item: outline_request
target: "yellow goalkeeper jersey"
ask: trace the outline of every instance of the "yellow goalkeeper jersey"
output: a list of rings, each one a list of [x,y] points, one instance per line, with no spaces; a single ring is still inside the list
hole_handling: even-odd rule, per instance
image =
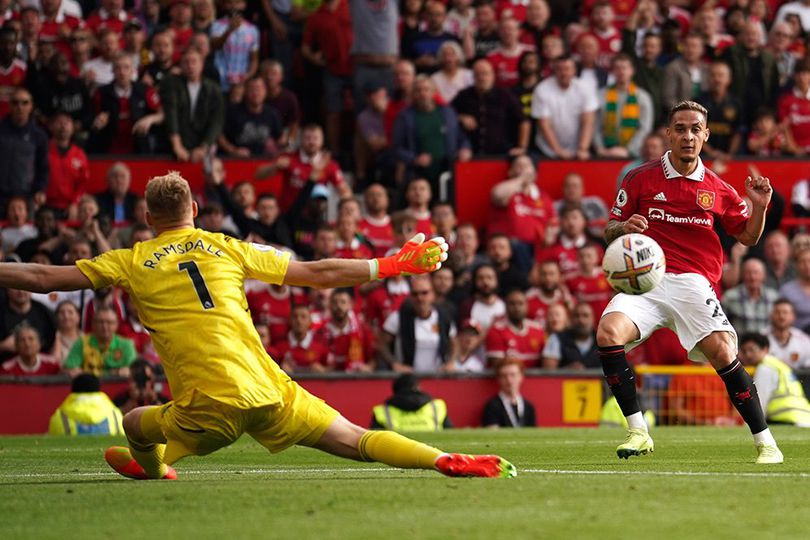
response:
[[[149,331],[156,350],[161,357],[174,399],[180,405],[188,404],[196,391],[216,400],[238,408],[249,408],[274,404],[281,401],[277,384],[288,384],[289,378],[266,353],[251,319],[244,290],[244,279],[252,278],[275,284],[283,283],[291,255],[267,246],[243,242],[224,235],[191,228],[163,232],[155,239],[137,244],[131,249],[112,250],[93,259],[77,261],[77,266],[97,288],[120,285],[134,298],[141,322]]]

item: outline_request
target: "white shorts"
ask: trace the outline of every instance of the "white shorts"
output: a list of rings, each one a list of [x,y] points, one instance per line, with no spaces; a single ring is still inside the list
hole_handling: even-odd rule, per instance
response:
[[[703,362],[708,360],[696,344],[713,332],[722,331],[730,333],[734,340],[735,353],[737,345],[737,335],[733,327],[729,322],[713,289],[705,277],[698,274],[678,274],[666,273],[658,286],[648,293],[641,295],[628,295],[620,292],[609,303],[602,316],[615,312],[623,313],[634,322],[640,333],[640,339],[625,346],[628,351],[642,343],[656,330],[663,327],[669,328],[676,333],[683,348],[687,351],[690,361]]]

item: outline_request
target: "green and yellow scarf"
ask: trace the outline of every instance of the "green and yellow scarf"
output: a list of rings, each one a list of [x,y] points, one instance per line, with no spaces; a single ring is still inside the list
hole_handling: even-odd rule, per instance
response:
[[[640,126],[639,115],[639,107],[637,97],[637,88],[634,83],[630,83],[625,104],[621,109],[621,115],[619,119],[619,92],[614,84],[606,90],[605,116],[603,124],[603,139],[605,147],[625,146],[632,138]]]

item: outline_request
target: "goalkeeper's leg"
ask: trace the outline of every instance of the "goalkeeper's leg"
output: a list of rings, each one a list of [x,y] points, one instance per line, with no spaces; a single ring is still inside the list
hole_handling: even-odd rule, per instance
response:
[[[423,443],[413,440],[391,431],[370,431],[353,424],[339,415],[327,429],[313,447],[340,457],[363,461],[375,461],[395,467],[436,470],[448,476],[508,477],[516,475],[515,466],[498,456],[475,456],[463,454],[449,454]]]
[[[160,406],[149,406],[134,409],[125,415],[123,422],[129,448],[117,446],[111,447],[105,452],[105,458],[109,465],[118,473],[134,479],[176,479],[176,473],[169,464],[180,458],[177,448],[172,448],[167,452],[166,439],[161,430],[158,421]],[[180,449],[180,454],[186,454]]]

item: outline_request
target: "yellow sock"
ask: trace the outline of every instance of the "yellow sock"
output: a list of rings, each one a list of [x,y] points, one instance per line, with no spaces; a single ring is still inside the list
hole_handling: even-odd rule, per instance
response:
[[[129,441],[130,451],[133,457],[143,468],[148,477],[158,479],[166,475],[168,471],[168,467],[163,461],[164,454],[166,445],[151,443],[147,445],[142,445]]]
[[[367,461],[374,461],[386,464],[394,467],[403,468],[434,469],[435,460],[442,454],[440,450],[405,437],[397,433],[389,431],[368,431],[361,437],[358,447],[361,456]]]

